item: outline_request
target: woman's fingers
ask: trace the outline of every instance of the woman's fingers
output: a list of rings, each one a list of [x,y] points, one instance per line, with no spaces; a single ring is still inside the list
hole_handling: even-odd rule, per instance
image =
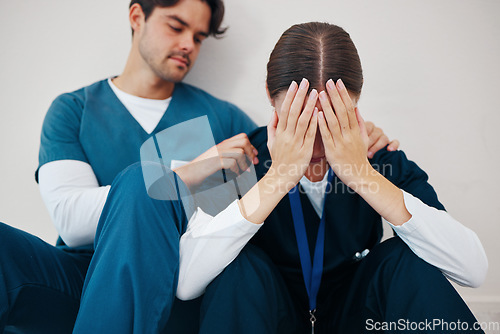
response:
[[[273,112],[270,120],[267,126],[268,142],[268,146],[269,150],[270,150],[274,142],[274,140],[276,136],[276,132],[278,124],[278,117],[275,109]]]
[[[334,111],[339,123],[341,131],[343,135],[350,129],[349,121],[346,109],[343,101],[335,84],[332,79],[328,80],[326,85],[328,94],[330,98]]]
[[[313,89],[310,94],[305,107],[299,117],[295,134],[299,138],[304,138],[306,132],[310,123],[315,107],[318,97],[317,90]]]
[[[323,110],[323,116],[325,117],[329,130],[334,138],[334,139],[338,139],[342,136],[339,123],[337,118],[332,108],[330,101],[326,92],[322,91],[319,95],[319,99]]]
[[[365,123],[365,122],[360,113],[358,107],[355,107],[354,110],[356,119],[359,129],[361,137],[366,147],[368,144],[368,138],[367,129]]]
[[[353,129],[357,129],[358,127],[358,122],[355,111],[354,104],[353,104],[348,92],[342,80],[340,78],[337,82],[336,86],[340,96],[343,102],[349,123],[350,128]]]
[[[306,132],[304,140],[304,143],[303,147],[310,148],[311,150],[311,155],[315,139],[318,126],[318,114],[319,112],[317,107],[314,107],[313,113]]]
[[[303,78],[291,105],[288,117],[286,128],[288,130],[292,132],[290,133],[295,133],[296,129],[297,122],[303,108],[305,99],[308,91],[309,85],[308,79]]]
[[[360,113],[358,107],[356,107],[354,108],[356,120],[360,130],[362,137],[368,137],[367,130],[367,126],[366,128],[365,122]]]
[[[335,146],[335,143],[331,133],[328,127],[327,122],[325,116],[323,112],[318,112],[318,115],[317,120],[324,147],[325,147],[325,152]]]
[[[294,81],[292,81],[287,92],[284,100],[281,107],[279,119],[277,126],[278,131],[283,131],[286,129],[289,112],[291,105],[295,97],[297,89],[297,83]]]

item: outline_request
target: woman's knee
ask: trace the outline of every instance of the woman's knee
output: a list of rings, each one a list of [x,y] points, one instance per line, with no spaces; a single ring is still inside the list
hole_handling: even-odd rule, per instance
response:
[[[207,292],[214,290],[226,290],[229,294],[232,290],[239,295],[248,293],[253,295],[257,295],[261,294],[266,295],[271,295],[281,290],[285,289],[285,284],[277,268],[266,253],[256,246],[249,244],[244,248],[232,263],[228,265],[225,269],[207,288]]]
[[[260,249],[252,245],[247,245],[233,262],[208,286],[203,299],[201,311],[202,327],[201,333],[209,332],[228,333],[291,333],[294,325],[293,307],[287,287],[277,268],[266,254]],[[229,316],[231,320],[221,325],[220,318]]]
[[[363,260],[363,262],[368,262],[373,266],[377,266],[393,264],[402,261],[403,257],[407,261],[411,261],[419,259],[411,250],[406,244],[406,243],[396,236],[386,240],[373,248]]]
[[[269,257],[264,251],[257,247],[249,244],[244,248],[233,262],[225,269],[224,274],[242,278],[243,279],[251,279],[257,282],[270,282],[267,280],[277,278],[279,274],[276,267]]]
[[[405,242],[398,237],[393,237],[376,246],[367,256],[363,261],[362,266],[367,275],[374,278],[378,276],[384,277],[384,281],[396,277],[399,279],[405,277],[405,281],[414,281],[419,282],[433,280],[447,280],[438,269],[417,256],[408,246]]]

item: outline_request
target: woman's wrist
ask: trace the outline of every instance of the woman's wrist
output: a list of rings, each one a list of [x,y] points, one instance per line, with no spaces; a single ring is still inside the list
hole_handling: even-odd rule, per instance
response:
[[[304,174],[304,171],[298,166],[294,165],[278,164],[273,162],[263,179],[265,179],[265,183],[271,191],[272,188],[273,191],[286,194],[296,186]]]
[[[385,181],[385,178],[377,171],[370,166],[370,167],[365,173],[359,174],[351,184],[354,191],[361,195],[366,194],[373,193],[377,193],[380,188],[380,184]]]
[[[358,194],[374,209],[385,219],[393,225],[402,225],[411,218],[411,214],[407,210],[405,205],[402,191],[372,167],[369,172],[358,178],[350,187]]]
[[[378,177],[381,176],[371,165],[368,161],[366,163],[358,164],[331,164],[330,166],[336,174],[339,179],[345,184],[358,193],[360,192],[367,191],[373,187],[374,183],[379,181]]]
[[[238,204],[242,215],[249,222],[256,224],[261,224],[293,186],[292,187],[290,181],[282,178],[275,171],[270,169],[271,173],[268,172],[263,178],[242,197]]]

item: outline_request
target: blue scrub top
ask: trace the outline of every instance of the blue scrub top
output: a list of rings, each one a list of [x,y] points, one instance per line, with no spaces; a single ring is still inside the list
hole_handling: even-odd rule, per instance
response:
[[[150,136],[179,123],[202,116],[207,116],[216,144],[239,133],[249,133],[256,128],[256,124],[238,108],[232,104],[214,97],[198,88],[182,83],[176,83],[171,102],[155,130],[150,135],[146,132],[118,99],[105,79],[70,93],[63,94],[56,98],[50,107],[43,123],[39,156],[39,167],[48,162],[59,160],[77,160],[91,164],[100,186],[110,185],[118,173],[133,163],[140,161],[140,147]],[[38,182],[38,168],[35,177]],[[190,136],[196,136],[196,133],[191,133]]]

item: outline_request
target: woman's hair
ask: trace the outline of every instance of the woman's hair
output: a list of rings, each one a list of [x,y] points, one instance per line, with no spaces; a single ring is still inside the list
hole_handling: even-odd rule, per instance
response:
[[[211,17],[209,29],[209,34],[217,38],[222,36],[228,28],[221,28],[221,25],[223,18],[225,10],[224,5],[222,0],[199,0],[208,4],[211,10]],[[171,7],[176,5],[180,0],[131,0],[129,7],[131,7],[136,3],[140,5],[143,11],[145,16],[145,20],[149,19],[148,18],[156,7]]]
[[[299,84],[303,77],[310,81],[310,89],[324,90],[326,82],[330,79],[337,81],[340,77],[348,90],[358,97],[361,93],[363,82],[363,77],[361,64],[357,50],[348,33],[340,27],[332,24],[317,22],[311,22],[294,25],[285,31],[276,44],[270,56],[267,68],[267,85],[271,98],[276,98],[279,93],[286,91],[293,80]]]

